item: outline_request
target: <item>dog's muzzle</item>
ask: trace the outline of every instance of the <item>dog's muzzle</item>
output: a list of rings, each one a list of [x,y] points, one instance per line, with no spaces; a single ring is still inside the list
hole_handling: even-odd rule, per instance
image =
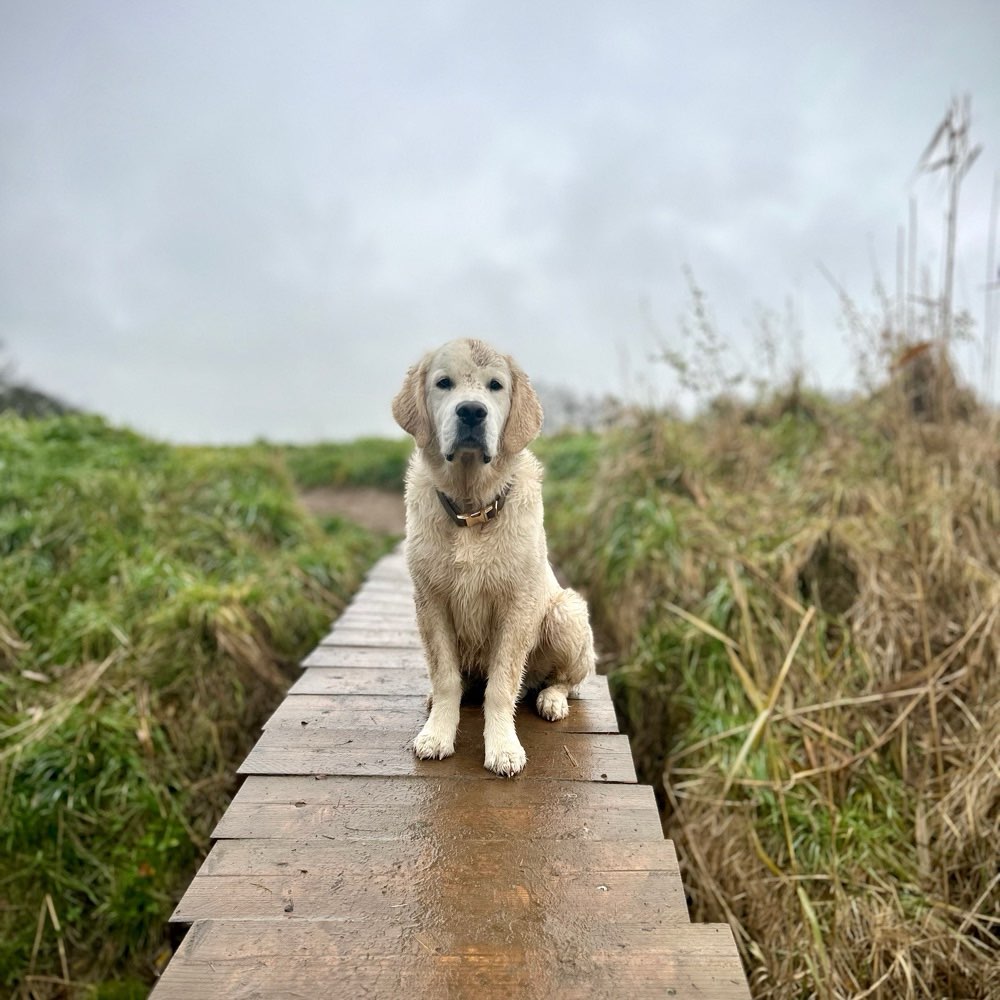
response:
[[[480,451],[484,464],[490,463],[493,457],[486,451],[485,434],[485,424],[488,411],[484,404],[474,401],[465,401],[457,405],[455,413],[458,421],[457,435],[452,450],[445,456],[448,462],[453,461],[456,453],[465,450]]]

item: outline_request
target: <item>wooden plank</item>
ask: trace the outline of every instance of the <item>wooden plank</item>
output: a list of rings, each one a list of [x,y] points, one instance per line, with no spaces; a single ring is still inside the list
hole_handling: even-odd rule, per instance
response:
[[[289,695],[265,724],[264,729],[310,727],[324,729],[347,728],[381,728],[389,730],[418,732],[427,717],[426,699],[418,696],[331,696]],[[552,722],[540,718],[535,711],[531,698],[519,706],[516,721],[519,733],[525,726],[546,729],[556,732],[612,733],[619,731],[613,706],[608,700],[573,701],[569,714],[565,719]],[[482,709],[478,704],[463,705],[461,726],[482,725]]]
[[[389,555],[380,560],[369,572],[365,578],[369,580],[379,580],[384,579],[405,581],[409,584],[410,576],[405,557],[401,555]]]
[[[403,617],[415,621],[416,613],[412,598],[402,596],[396,599],[381,599],[369,597],[362,601],[354,600],[344,607],[342,615],[356,615],[368,617],[379,617],[383,616],[396,617]]]
[[[370,582],[382,582],[399,583],[410,587],[412,583],[405,561],[401,561],[395,563],[381,562],[367,574],[366,580]]]
[[[367,595],[394,600],[413,599],[413,590],[412,586],[400,581],[386,580],[368,580],[356,592],[356,600],[361,600]]]
[[[352,598],[354,603],[363,602],[370,600],[385,600],[409,604],[412,609],[415,592],[408,577],[405,581],[394,581],[386,579],[367,581],[355,592]]]
[[[420,675],[426,675],[426,662],[422,651],[418,645],[408,647],[338,646],[319,646],[301,663],[305,667],[327,667],[342,668],[365,667],[386,670],[402,669],[412,671]]]
[[[413,585],[409,573],[405,570],[401,573],[372,574],[368,576],[363,586],[372,589],[392,589],[407,593],[413,593]]]
[[[473,832],[477,840],[661,840],[663,835],[650,786],[559,781],[489,781],[429,778],[253,776],[246,780],[213,833],[214,838],[355,840],[360,839],[411,840],[450,837],[457,846]]]
[[[197,877],[310,875],[325,876],[340,874],[407,877],[414,881],[453,862],[439,853],[429,857],[420,844],[409,841],[340,841],[324,840],[221,840],[213,846]],[[674,844],[666,839],[653,841],[495,841],[465,840],[456,862],[464,867],[489,873],[508,868],[520,877],[564,879],[595,872],[617,872],[640,873],[665,871],[680,874]]]
[[[356,591],[347,606],[349,608],[363,608],[370,605],[374,606],[387,605],[398,609],[407,607],[414,610],[414,593],[411,587],[384,585],[380,584],[375,586],[364,585]]]
[[[288,694],[361,695],[408,695],[427,696],[430,692],[430,684],[425,671],[417,669],[386,669],[313,667],[304,671],[291,688]]]
[[[335,718],[349,716],[357,719],[359,723],[371,714],[375,719],[395,717],[412,718],[414,712],[426,714],[426,698],[413,695],[366,695],[342,696],[312,695],[289,695],[277,708],[261,729],[268,729],[276,725],[299,724],[303,721],[307,724],[315,724],[327,716]]]
[[[370,614],[379,613],[383,611],[394,613],[410,613],[415,614],[415,607],[412,594],[389,589],[384,589],[377,591],[358,591],[344,610],[361,610]]]
[[[418,630],[414,611],[387,611],[380,613],[372,613],[362,610],[353,609],[343,613],[335,620],[333,628],[369,628],[387,625],[392,628],[398,628],[412,630]]]
[[[341,668],[310,664],[310,669],[306,669],[290,690],[289,694],[348,695],[383,694],[400,696],[413,695],[425,696],[430,693],[430,683],[425,670],[414,668],[395,669]],[[570,699],[571,711],[574,700],[609,699],[607,678],[595,674],[581,686],[578,699]],[[399,662],[398,657],[388,653],[384,662],[380,663],[383,668]],[[331,659],[340,654],[330,654]]]
[[[391,732],[375,729],[339,730],[266,730],[239,769],[237,773],[287,775],[304,774],[460,777],[497,778],[484,767],[483,727],[478,723],[459,731],[454,755],[443,760],[426,761],[416,758],[412,748],[414,731]],[[525,771],[512,781],[551,779],[603,782],[636,782],[636,775],[626,735],[553,732],[537,728],[518,733],[529,759]]]
[[[356,628],[336,627],[322,639],[320,648],[344,646],[353,647],[366,647],[374,649],[389,647],[417,649],[422,648],[419,632],[415,629],[392,628],[386,624],[376,628]]]
[[[527,899],[556,913],[569,912],[583,925],[633,921],[687,923],[688,915],[672,844],[668,841],[645,844],[587,841],[464,842],[460,851],[446,851],[431,838],[425,843],[398,841],[308,842],[230,841],[217,844],[170,919],[186,923],[199,919],[301,919],[386,920],[406,923],[426,917],[427,901],[439,887],[455,892],[458,886],[475,887],[460,900],[461,919],[466,925],[519,919]]]
[[[293,997],[379,998],[426,997],[518,998],[522,1000],[579,1000],[590,998],[750,1000],[731,930],[726,925],[649,925],[610,923],[591,931],[578,927],[571,913],[561,926],[544,907],[526,900],[519,919],[485,927],[481,939],[469,942],[450,903],[469,886],[445,887],[427,918],[406,924],[357,921],[199,921],[194,924],[152,994],[154,1000],[187,1000],[191,997],[236,998],[264,997],[287,1000]]]

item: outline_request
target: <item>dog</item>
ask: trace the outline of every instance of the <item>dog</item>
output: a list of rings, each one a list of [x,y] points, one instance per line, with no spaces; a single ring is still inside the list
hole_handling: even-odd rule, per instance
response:
[[[479,340],[465,338],[447,343],[410,368],[391,408],[396,421],[416,442],[406,475],[406,556],[414,588],[416,616],[431,681],[430,715],[413,744],[416,756],[423,759],[443,759],[454,753],[464,686],[485,680],[484,711],[485,767],[501,776],[511,777],[524,769],[527,757],[515,730],[515,709],[524,690],[539,690],[535,705],[540,716],[553,722],[568,715],[568,695],[595,670],[595,653],[587,606],[580,594],[560,586],[549,563],[543,521],[542,466],[526,447],[542,429],[542,407],[526,375],[512,359]]]

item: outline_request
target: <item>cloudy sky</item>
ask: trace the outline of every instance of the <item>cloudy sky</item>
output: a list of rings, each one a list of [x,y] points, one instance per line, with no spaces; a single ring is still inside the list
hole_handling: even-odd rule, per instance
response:
[[[957,298],[982,323],[990,193],[1000,161],[1000,5],[995,2],[555,2],[197,2],[1,0],[0,5],[0,338],[22,378],[162,438],[187,441],[298,440],[393,432],[388,403],[406,368],[424,349],[453,336],[478,335],[513,353],[535,379],[589,393],[677,395],[669,368],[649,361],[659,338],[682,349],[686,265],[706,291],[733,369],[759,363],[753,316],[763,307],[783,312],[790,301],[800,335],[787,338],[786,364],[800,354],[814,383],[849,386],[856,368],[822,264],[863,304],[870,304],[875,265],[894,289],[896,233],[912,193],[919,200],[921,267],[938,278],[944,187],[941,177],[912,181],[915,162],[954,94],[972,94],[973,135],[985,148],[962,189]],[[969,345],[962,363],[978,379],[982,352]]]

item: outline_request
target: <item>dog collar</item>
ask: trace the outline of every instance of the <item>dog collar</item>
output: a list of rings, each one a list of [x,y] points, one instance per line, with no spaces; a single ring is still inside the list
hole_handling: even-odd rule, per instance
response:
[[[453,521],[460,527],[469,527],[476,524],[485,524],[496,518],[503,507],[512,484],[507,484],[496,498],[485,507],[470,513],[464,514],[460,512],[456,504],[443,492],[437,490],[437,495],[442,505]]]

